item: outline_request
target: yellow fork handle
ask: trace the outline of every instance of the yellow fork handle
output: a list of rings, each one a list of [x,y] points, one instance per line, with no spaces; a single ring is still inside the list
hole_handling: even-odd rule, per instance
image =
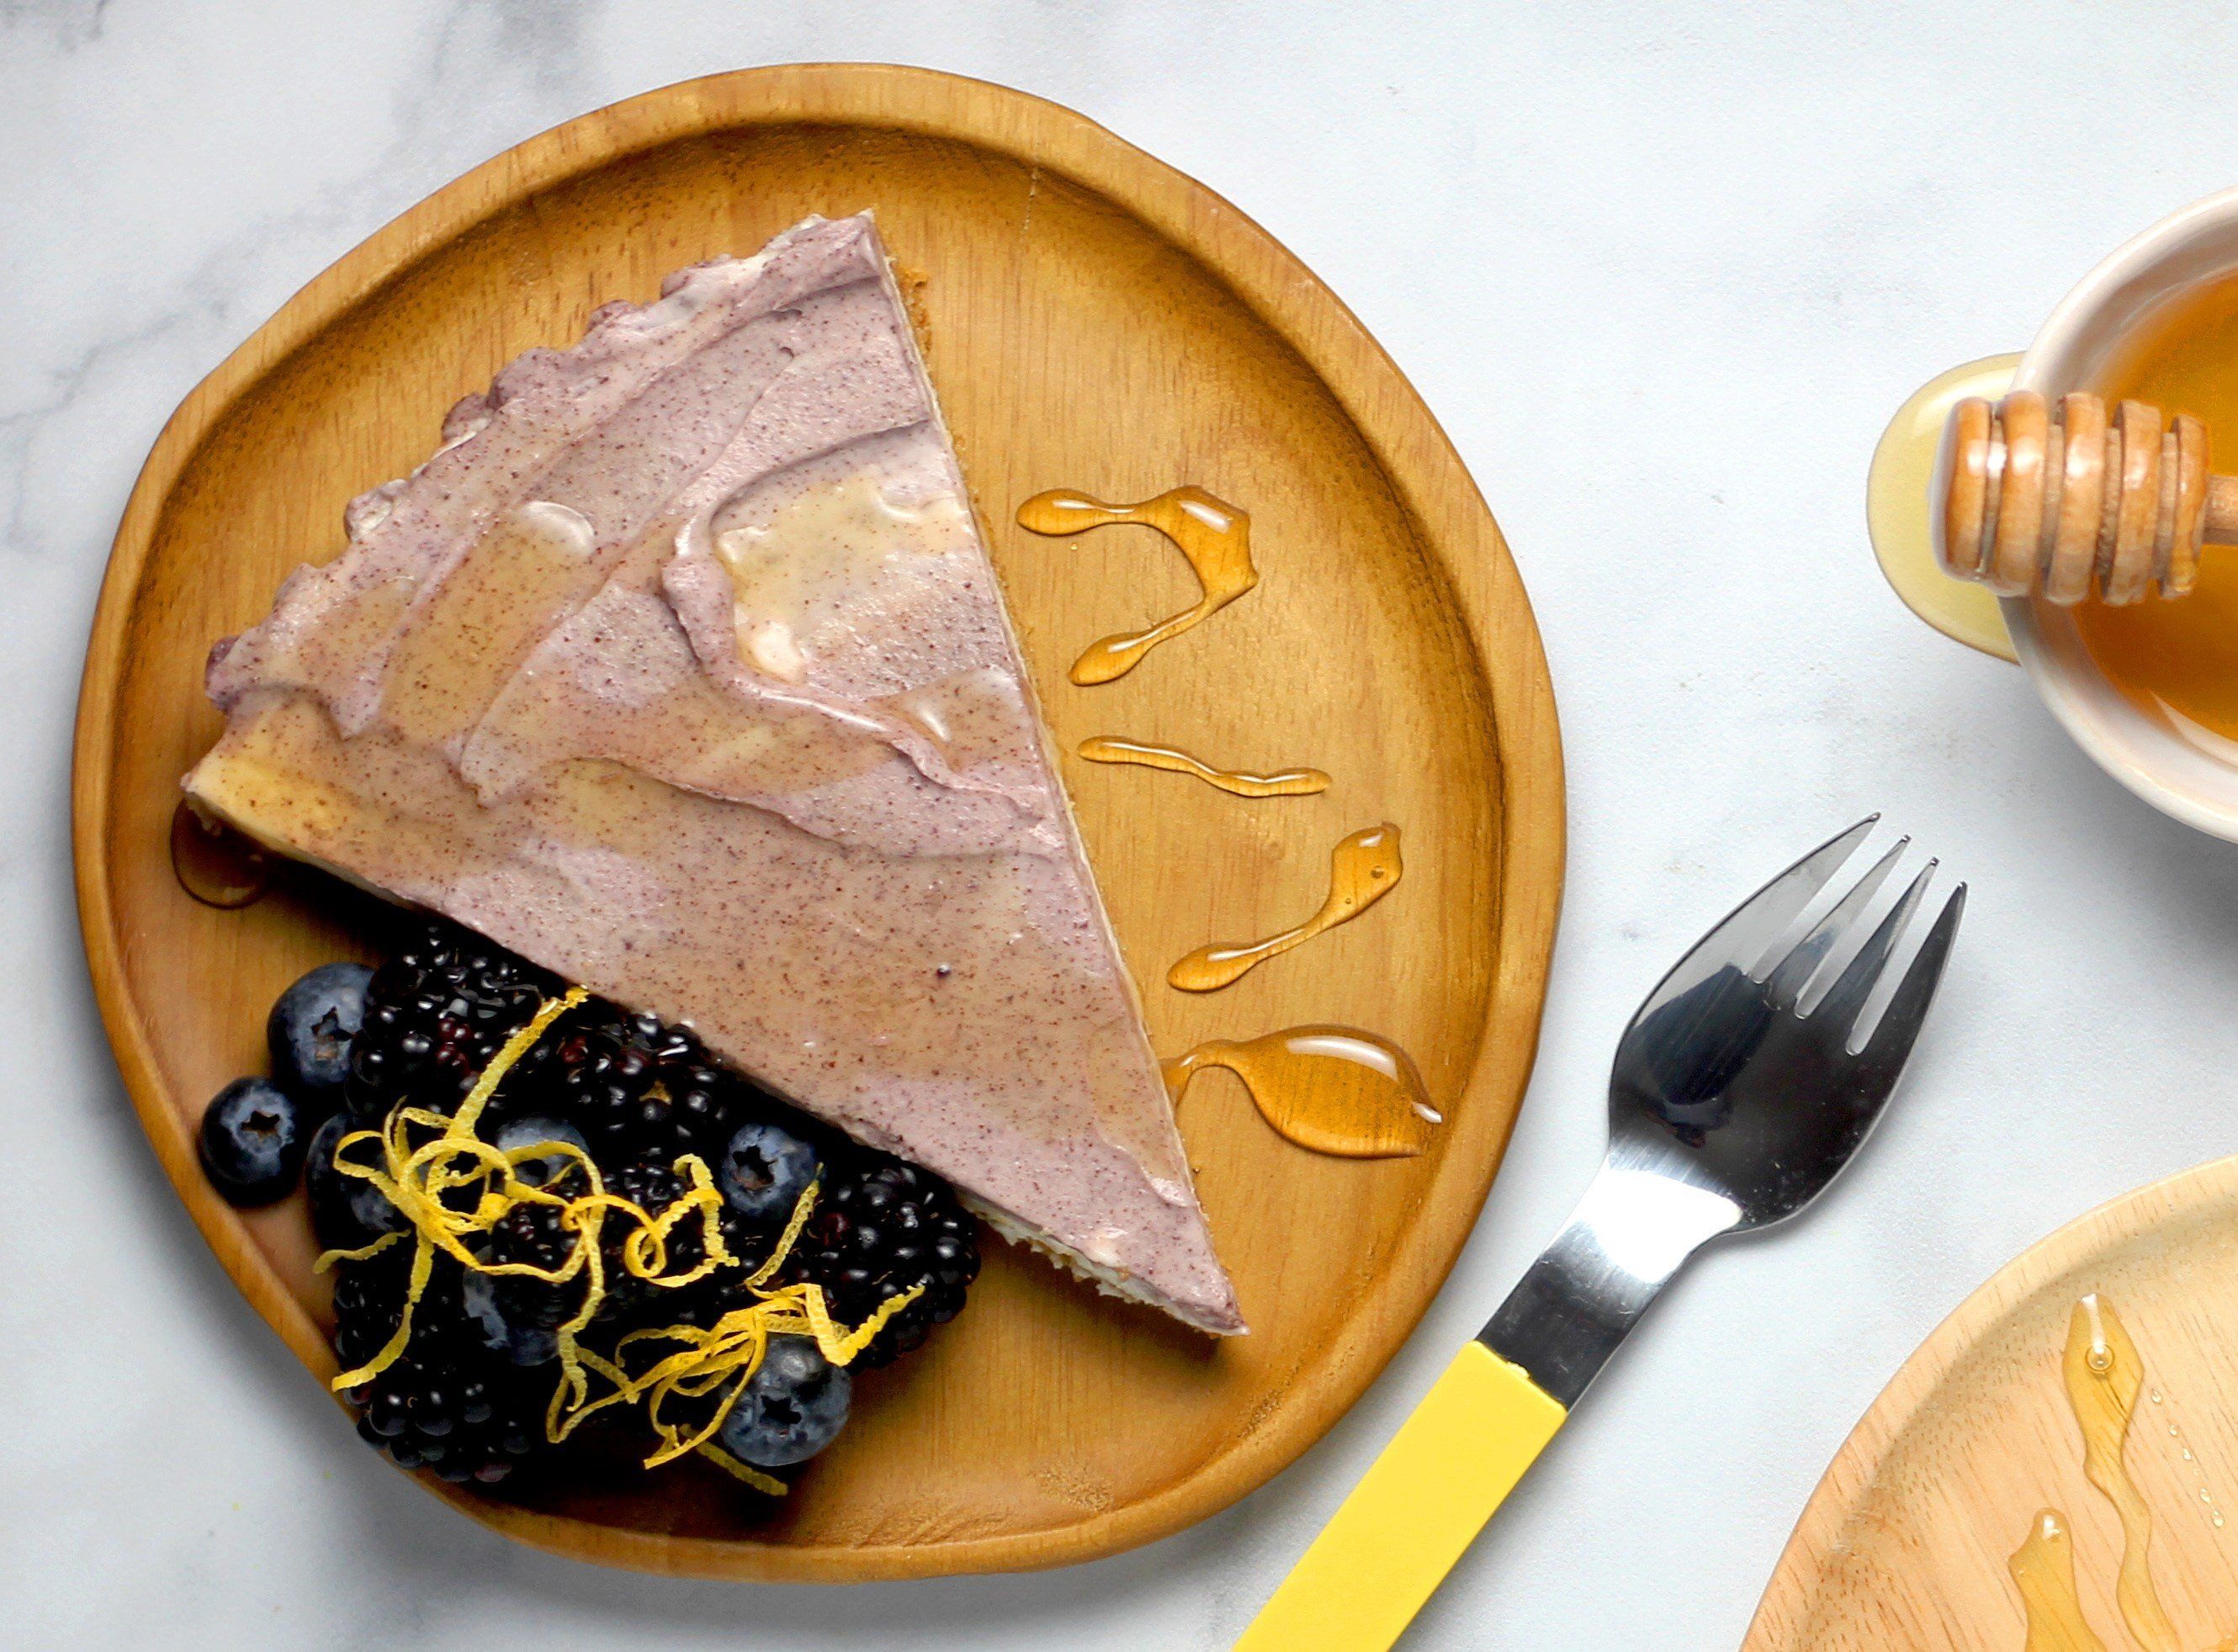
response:
[[[1567,1417],[1566,1409],[1538,1387],[1525,1371],[1473,1340],[1462,1348],[1237,1642],[1235,1652],[1386,1652]]]

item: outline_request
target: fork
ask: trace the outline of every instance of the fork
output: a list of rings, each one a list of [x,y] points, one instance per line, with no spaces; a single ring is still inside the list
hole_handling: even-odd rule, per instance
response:
[[[1810,991],[1857,933],[1910,841],[1900,838],[1791,946],[1779,944],[1873,830],[1874,815],[1801,858],[1709,932],[1664,978],[1636,1012],[1618,1044],[1610,1090],[1608,1151],[1575,1213],[1480,1333],[1454,1358],[1236,1644],[1236,1652],[1380,1652],[1390,1647],[1547,1443],[1631,1328],[1678,1267],[1707,1240],[1781,1222],[1809,1204],[1834,1178],[1871,1129],[1905,1064],[1937,985],[1964,906],[1963,882],[1948,896],[1877,1016],[1867,1014],[1924,897],[1937,863],[1930,859],[1822,993]]]

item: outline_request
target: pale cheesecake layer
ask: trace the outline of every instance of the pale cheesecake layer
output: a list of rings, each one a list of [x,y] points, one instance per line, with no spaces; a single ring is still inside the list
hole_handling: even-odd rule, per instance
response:
[[[524,354],[447,420],[444,446],[419,470],[352,503],[344,553],[289,576],[264,622],[213,650],[208,680],[227,732],[185,783],[201,803],[268,844],[459,922],[619,1003],[692,1025],[713,1051],[815,1114],[948,1178],[998,1219],[1112,1286],[1215,1332],[1243,1328],[1197,1202],[1156,1064],[1053,768],[957,465],[874,228],[867,217],[804,222],[751,259],[718,261],[672,275],[653,304],[606,306],[574,348]]]

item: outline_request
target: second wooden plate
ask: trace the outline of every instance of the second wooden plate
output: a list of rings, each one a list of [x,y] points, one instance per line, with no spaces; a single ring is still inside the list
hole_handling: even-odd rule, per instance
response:
[[[2009,1263],[1952,1313],[1902,1366],[1838,1452],[1798,1523],[1757,1613],[1743,1652],[1998,1652],[2124,1645],[2137,1606],[2116,1600],[2126,1543],[2118,1509],[2086,1476],[2082,1431],[2064,1385],[2062,1361],[2077,1302],[2095,1292],[2134,1342],[2143,1383],[2121,1456],[2150,1535],[2139,1563],[2183,1649],[2231,1647],[2238,1631],[2238,1158],[2221,1160],[2137,1190],[2072,1222]],[[2029,1639],[2022,1596],[2009,1566],[2043,1510],[2055,1510],[2072,1537],[2074,1605],[2098,1638]]]
[[[195,1167],[189,1133],[205,1099],[229,1076],[258,1068],[264,1009],[300,969],[367,947],[361,909],[304,880],[239,913],[199,907],[175,884],[164,844],[179,778],[217,730],[200,680],[209,644],[257,619],[289,566],[335,553],[343,502],[425,457],[446,407],[526,347],[572,342],[597,304],[652,296],[663,273],[713,254],[748,252],[801,216],[875,208],[897,260],[926,275],[931,362],[1060,750],[1100,733],[1166,741],[1237,764],[1314,763],[1336,778],[1321,796],[1243,803],[1181,777],[1073,764],[1066,770],[1089,850],[1162,1050],[1306,1022],[1349,1022],[1394,1039],[1415,1056],[1447,1121],[1427,1155],[1370,1164],[1314,1156],[1273,1134],[1225,1074],[1201,1080],[1182,1116],[1205,1204],[1254,1333],[1219,1345],[1093,1294],[997,1243],[967,1312],[922,1355],[865,1381],[856,1420],[772,1520],[748,1523],[733,1486],[696,1464],[507,1500],[444,1490],[466,1512],[523,1540],[581,1557],[671,1572],[836,1580],[1066,1563],[1160,1536],[1228,1503],[1290,1461],[1354,1400],[1424,1311],[1470,1229],[1506,1143],[1533,1051],[1561,874],[1561,778],[1552,698],[1530,610],[1496,527],[1450,446],[1399,372],[1311,273],[1226,202],[1076,116],[1020,94],[919,70],[832,66],[749,71],[667,89],[571,122],[489,162],[394,221],[308,287],[190,396],[162,433],[129,506],[102,596],[83,690],[74,788],[79,902],[96,986],[125,1080],[171,1179],[232,1276],[315,1376],[334,1371],[301,1203],[242,1216],[215,1199]],[[1252,512],[1262,586],[1116,685],[1075,689],[1064,668],[1087,641],[1187,605],[1187,569],[1144,529],[1040,540],[1010,525],[1020,499],[1056,485],[1134,499],[1189,481]],[[1284,928],[1319,905],[1338,838],[1387,819],[1405,834],[1406,882],[1370,915],[1222,993],[1192,999],[1162,985],[1167,965],[1201,942]]]

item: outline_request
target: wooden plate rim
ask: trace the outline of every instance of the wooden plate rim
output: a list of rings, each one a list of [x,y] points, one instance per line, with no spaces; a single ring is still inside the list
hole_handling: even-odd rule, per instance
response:
[[[308,1369],[325,1379],[336,1369],[318,1326],[272,1273],[242,1224],[201,1177],[189,1139],[166,1103],[150,1039],[127,987],[106,843],[117,691],[127,624],[169,494],[202,441],[246,390],[321,329],[423,256],[528,195],[635,155],[726,128],[830,122],[959,140],[1057,173],[1123,206],[1215,274],[1314,370],[1363,436],[1434,556],[1476,651],[1499,741],[1500,848],[1497,965],[1448,1162],[1480,1169],[1443,1171],[1439,1196],[1388,1252],[1381,1276],[1388,1295],[1379,1311],[1354,1315],[1326,1369],[1339,1375],[1314,1392],[1294,1392],[1263,1425],[1154,1496],[1051,1531],[875,1546],[807,1545],[675,1536],[558,1517],[481,1499],[420,1475],[421,1483],[474,1519],[535,1547],[586,1560],[673,1575],[838,1582],[1063,1565],[1113,1553],[1182,1530],[1254,1489],[1302,1452],[1351,1405],[1420,1319],[1467,1237],[1504,1151],[1535,1050],[1559,898],[1565,836],[1562,767],[1551,684],[1527,597],[1496,524],[1450,442],[1400,370],[1337,298],[1286,248],[1220,196],[1071,110],[1013,89],[925,69],[874,64],[811,64],[737,70],[659,89],[558,125],[476,168],[401,215],[310,281],[187,396],[160,433],[123,512],[92,624],[73,743],[73,843],[78,909],[96,997],[132,1103],[169,1178],[232,1280]]]
[[[1742,1652],[1790,1652],[1804,1644],[1798,1639],[1859,1491],[1877,1483],[1884,1461],[1961,1359],[2003,1319],[2043,1288],[2109,1246],[2183,1218],[2216,1199],[2238,1193],[2238,1154],[2178,1172],[2125,1193],[2070,1220],[2014,1258],[1964,1298],[1907,1358],[1857,1422],[1822,1475],[1779,1557],[1743,1643]]]

